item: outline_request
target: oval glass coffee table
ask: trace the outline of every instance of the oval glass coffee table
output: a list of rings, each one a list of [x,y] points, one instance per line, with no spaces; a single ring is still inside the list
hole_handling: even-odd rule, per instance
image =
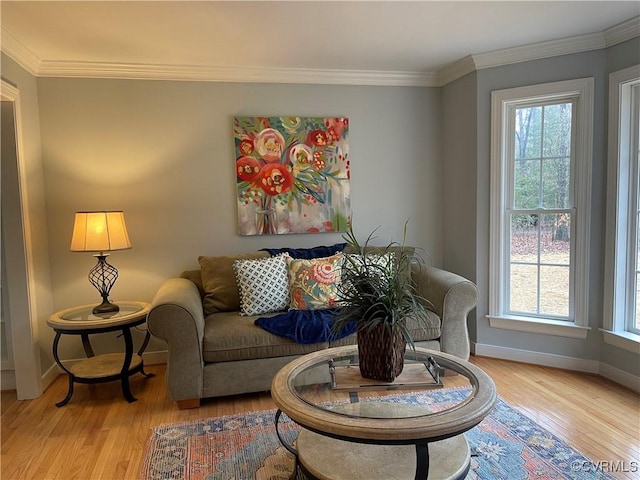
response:
[[[276,415],[276,431],[281,442],[296,458],[296,466],[310,479],[462,479],[468,473],[470,462],[469,446],[463,433],[475,426],[489,414],[496,401],[495,383],[484,371],[470,363],[449,354],[421,348],[406,350],[404,371],[393,383],[378,382],[361,378],[358,367],[357,346],[345,346],[315,352],[296,359],[281,369],[273,379],[271,394],[278,409]],[[279,428],[282,412],[302,427],[294,447],[283,440]],[[437,392],[444,388],[458,388],[447,402],[436,401]],[[403,393],[416,393],[412,402],[401,399]]]

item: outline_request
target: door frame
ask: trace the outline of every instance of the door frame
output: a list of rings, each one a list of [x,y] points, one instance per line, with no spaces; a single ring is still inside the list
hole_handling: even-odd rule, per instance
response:
[[[42,394],[42,379],[38,341],[37,309],[34,295],[36,283],[34,273],[33,254],[28,205],[28,189],[26,183],[26,169],[22,136],[22,114],[19,89],[1,78],[0,99],[13,103],[14,124],[16,145],[16,164],[18,176],[19,205],[15,206],[15,214],[6,219],[4,214],[1,220],[5,228],[10,227],[11,235],[5,235],[0,246],[4,250],[5,256],[7,285],[11,285],[11,298],[6,305],[8,311],[4,312],[9,325],[10,338],[13,354],[17,396],[18,400],[37,398]]]

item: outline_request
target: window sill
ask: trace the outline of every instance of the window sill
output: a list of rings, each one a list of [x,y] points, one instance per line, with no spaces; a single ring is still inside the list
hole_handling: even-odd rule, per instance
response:
[[[600,329],[603,333],[605,343],[640,355],[640,336],[629,332],[617,332],[601,329]]]
[[[547,335],[551,335],[579,339],[586,339],[588,332],[592,329],[589,327],[579,326],[572,323],[554,320],[535,319],[522,317],[504,316],[494,316],[488,315],[489,323],[491,327],[496,328]]]

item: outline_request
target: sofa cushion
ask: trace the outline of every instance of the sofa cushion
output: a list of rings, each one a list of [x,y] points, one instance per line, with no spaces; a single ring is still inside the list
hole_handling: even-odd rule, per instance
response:
[[[289,283],[291,294],[290,310],[307,310],[333,308],[338,305],[338,286],[340,281],[343,255],[339,253],[332,256],[313,259],[288,259],[289,273]]]
[[[233,311],[237,313],[240,309],[240,303],[239,290],[237,285],[233,268],[233,261],[240,259],[248,259],[267,258],[269,255],[265,252],[252,253],[229,256],[210,257],[206,256],[201,256],[197,258],[201,268],[202,285],[204,290],[203,307],[205,316],[219,312],[228,312]]]
[[[288,278],[287,253],[274,257],[255,259],[243,259],[235,260],[233,264],[240,297],[240,314],[245,316],[252,315],[258,315],[286,310],[289,305],[290,292]]]
[[[205,362],[223,362],[278,357],[307,354],[328,347],[328,343],[304,344],[298,344],[287,338],[272,334],[253,324],[259,316],[241,316],[236,312],[221,312],[206,317],[203,344],[203,357]]]
[[[427,310],[427,326],[422,326],[416,319],[409,317],[407,320],[407,326],[413,340],[416,341],[439,339],[441,335],[441,320],[438,315],[431,311]]]
[[[431,311],[427,311],[427,326],[423,327],[413,318],[408,319],[407,324],[409,331],[414,342],[418,342],[432,340],[438,340],[441,335],[441,321],[438,315]],[[341,339],[331,341],[329,346],[333,347],[353,344],[357,343],[357,334],[353,334]]]

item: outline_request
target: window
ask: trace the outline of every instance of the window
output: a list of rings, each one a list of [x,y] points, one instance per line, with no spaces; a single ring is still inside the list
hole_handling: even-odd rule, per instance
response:
[[[523,105],[508,109],[509,123],[514,122],[508,129],[514,132],[513,150],[508,152],[507,219],[505,237],[508,237],[507,287],[509,292],[505,297],[505,312],[509,314],[536,316],[571,320],[570,295],[573,290],[570,260],[574,237],[571,233],[574,215],[570,188],[571,178],[571,163],[574,101],[558,103]]]
[[[605,304],[604,321],[605,341],[630,350],[640,352],[640,172],[638,164],[640,128],[640,65],[610,74],[609,147],[607,225],[607,256],[605,260]]]
[[[590,177],[592,142],[593,79],[583,79],[497,91],[492,93],[492,144],[490,298],[489,318],[490,326],[580,338],[586,338],[587,326]]]

